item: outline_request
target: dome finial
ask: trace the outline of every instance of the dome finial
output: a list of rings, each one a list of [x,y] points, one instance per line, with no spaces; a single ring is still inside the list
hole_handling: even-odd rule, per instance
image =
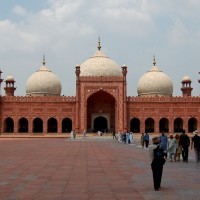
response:
[[[153,65],[156,66],[156,62],[155,55],[153,57]]]
[[[42,63],[44,67],[46,63],[45,59],[45,55],[43,53],[43,60]]]
[[[99,51],[101,50],[101,46],[100,37],[98,37],[98,47],[97,47]]]

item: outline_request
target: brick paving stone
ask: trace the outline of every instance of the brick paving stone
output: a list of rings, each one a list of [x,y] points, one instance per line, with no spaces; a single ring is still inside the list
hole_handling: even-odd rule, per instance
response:
[[[111,137],[88,137],[84,141],[81,136],[74,140],[63,138],[0,138],[0,200],[65,200],[69,199],[84,200],[100,200],[105,199],[114,200],[139,199],[148,200],[154,199],[161,200],[174,200],[199,199],[200,193],[200,164],[194,163],[194,152],[190,150],[188,163],[181,162],[171,162],[167,161],[164,167],[161,189],[158,191],[154,191],[153,186],[153,182],[149,156],[146,148],[142,149],[139,144],[139,140],[136,139],[134,144],[128,145],[119,143]]]

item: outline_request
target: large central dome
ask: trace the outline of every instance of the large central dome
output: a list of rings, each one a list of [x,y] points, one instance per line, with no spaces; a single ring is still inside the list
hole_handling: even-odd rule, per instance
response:
[[[60,96],[61,92],[61,85],[60,81],[56,75],[49,70],[45,64],[45,61],[43,57],[43,65],[34,73],[30,76],[26,83],[26,95],[30,96]]]
[[[122,74],[121,69],[117,63],[104,54],[101,50],[100,41],[99,42],[98,49],[94,55],[81,64],[80,68],[81,72],[80,76],[122,76]]]

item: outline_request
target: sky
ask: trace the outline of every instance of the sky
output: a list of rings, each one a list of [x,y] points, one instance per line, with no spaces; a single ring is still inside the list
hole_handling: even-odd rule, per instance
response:
[[[98,37],[101,37],[101,50],[121,67],[125,64],[128,68],[127,81],[127,96],[137,96],[137,84],[140,77],[148,71],[153,66],[153,57],[155,54],[157,65],[160,69],[170,77],[173,83],[173,96],[181,96],[181,82],[183,77],[187,75],[191,78],[193,90],[191,95],[196,96],[200,96],[200,84],[198,83],[200,68],[200,0],[194,0],[97,0],[17,0],[0,0],[0,67],[2,71],[2,78],[5,80],[8,75],[14,76],[16,89],[15,96],[26,96],[26,82],[31,75],[41,66],[43,56],[45,54],[46,64],[50,70],[57,75],[61,82],[62,86],[62,91],[61,95],[70,96],[75,96],[75,66],[82,63],[93,55],[97,49]],[[5,95],[4,89],[6,83],[2,83],[2,95]]]

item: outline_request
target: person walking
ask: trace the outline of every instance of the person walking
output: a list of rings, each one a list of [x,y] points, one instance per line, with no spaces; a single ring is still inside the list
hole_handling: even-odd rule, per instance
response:
[[[84,130],[83,133],[83,139],[86,139],[86,130]]]
[[[118,132],[117,136],[118,142],[122,143],[122,139],[121,132]]]
[[[176,148],[175,161],[180,161],[180,157],[181,153],[182,149],[181,151],[181,146],[179,145],[179,141],[180,137],[179,134],[176,134],[175,136],[177,147]]]
[[[194,146],[195,159],[196,163],[199,163],[200,161],[200,135],[199,137],[198,132],[196,129],[193,133],[194,135],[191,140],[191,151]]]
[[[173,158],[172,160],[172,156],[173,157],[175,162],[176,161],[176,157],[175,153],[176,155],[176,150],[177,144],[175,138],[174,139],[173,134],[170,134],[170,136],[168,140],[168,147],[167,151],[169,154],[169,158],[172,163]]]
[[[182,150],[182,154],[183,162],[188,162],[188,157],[189,151],[190,141],[189,137],[185,132],[185,130],[182,130],[182,132],[180,136],[179,145],[181,146]]]
[[[144,140],[145,146],[147,149],[149,145],[149,138],[150,140],[149,136],[150,135],[146,132],[144,136]]]
[[[76,139],[76,131],[74,129],[73,134],[73,138]]]
[[[133,133],[131,131],[129,135],[129,140],[132,145],[134,141]]]
[[[144,147],[144,133],[142,133],[141,135],[140,142],[143,149]]]
[[[168,139],[163,130],[162,133],[160,137],[160,144],[163,150],[166,152],[168,145]]]
[[[70,138],[73,139],[73,129],[70,133]]]
[[[113,139],[117,139],[116,136],[115,130],[113,130],[112,136],[113,134]]]
[[[130,138],[130,134],[127,130],[126,135],[126,144],[129,144]]]
[[[163,166],[165,162],[166,158],[166,152],[165,154],[160,144],[160,137],[155,137],[151,139],[153,143],[152,145],[149,145],[149,153],[151,161],[151,167],[153,176],[153,180],[155,192],[159,190],[161,186],[161,182],[163,170]]]

